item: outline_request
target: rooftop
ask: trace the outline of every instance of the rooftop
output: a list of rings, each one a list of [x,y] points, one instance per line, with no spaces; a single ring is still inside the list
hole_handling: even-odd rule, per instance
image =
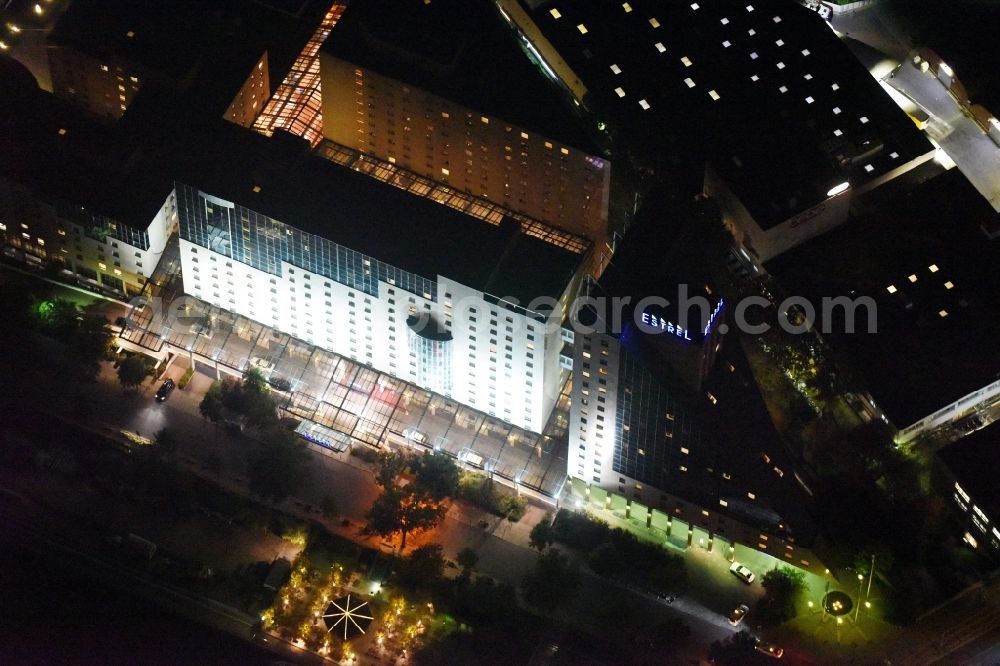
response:
[[[722,174],[763,229],[773,226],[827,198],[827,192],[834,186],[848,180],[856,189],[933,148],[816,13],[787,0],[753,0],[737,3],[709,0],[666,3],[649,0],[556,0],[531,11],[535,21],[590,90],[587,103],[600,114],[605,113],[641,143],[668,146],[667,137],[680,138],[688,152],[703,153],[715,170]]]
[[[51,95],[25,85],[19,94],[13,83],[0,108],[5,175],[39,191],[48,198],[81,205],[135,227],[146,228],[177,180],[419,275],[435,280],[439,274],[498,297],[514,297],[524,302],[541,295],[559,297],[584,256],[522,233],[518,222],[511,220],[495,225],[409,193],[309,153],[306,143],[279,132],[271,139],[218,118],[198,120],[187,114],[188,103],[175,92],[161,91],[139,97],[124,119],[114,129],[101,126]]]
[[[801,294],[817,304],[822,296],[872,297],[877,305],[877,333],[845,334],[842,316],[831,322],[832,333],[824,337],[863,374],[875,400],[897,427],[903,428],[997,379],[1000,368],[1000,308],[1000,264],[997,260],[997,246],[980,231],[980,223],[997,215],[955,168],[907,192],[905,186],[883,188],[868,198],[867,212],[852,216],[846,224],[769,262],[767,267],[792,293]],[[863,309],[858,329],[865,329]]]
[[[574,114],[572,104],[519,47],[518,39],[494,5],[486,0],[356,0],[350,4],[323,46],[323,51],[346,61],[425,90],[480,112],[489,114],[595,155],[597,151],[585,133],[583,121]]]
[[[946,465],[975,504],[994,520],[1000,520],[1000,495],[996,482],[996,471],[1000,466],[1000,425],[995,423],[968,435],[938,452],[939,459]]]
[[[277,85],[334,0],[173,0],[169,2],[138,2],[134,0],[74,0],[59,20],[49,39],[57,45],[68,46],[97,58],[119,58],[146,70],[160,79],[179,86],[199,89],[202,95],[202,106],[220,107],[222,113],[263,53],[267,52],[272,85]]]

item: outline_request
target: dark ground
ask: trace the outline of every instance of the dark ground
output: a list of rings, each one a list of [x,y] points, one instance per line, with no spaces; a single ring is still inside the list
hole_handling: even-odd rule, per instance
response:
[[[40,555],[12,542],[14,535],[9,532],[0,540],[0,660],[9,665],[32,664],[267,664],[276,661],[272,655],[239,640],[153,607],[145,600],[95,583],[63,568],[56,558]]]

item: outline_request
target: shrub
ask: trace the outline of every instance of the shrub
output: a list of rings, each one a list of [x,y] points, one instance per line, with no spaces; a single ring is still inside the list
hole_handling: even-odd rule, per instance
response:
[[[380,452],[377,450],[366,445],[351,446],[350,455],[360,458],[360,459],[370,463],[378,463],[380,456]]]
[[[497,484],[492,479],[473,473],[465,473],[459,483],[458,496],[498,516],[505,517],[512,522],[517,522],[523,517],[526,511],[527,502],[508,489]]]
[[[181,377],[178,382],[178,389],[184,389],[189,382],[192,377],[194,373],[194,369],[190,366]]]

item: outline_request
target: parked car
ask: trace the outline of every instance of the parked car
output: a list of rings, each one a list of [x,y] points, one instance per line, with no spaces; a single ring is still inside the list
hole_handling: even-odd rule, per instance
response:
[[[426,445],[428,439],[426,434],[415,428],[408,428],[403,433],[405,438],[420,445]]]
[[[783,649],[776,645],[764,642],[757,638],[756,641],[756,650],[760,653],[774,659],[780,659],[783,655]]]
[[[744,565],[734,561],[730,568],[730,572],[747,584],[752,584],[755,579],[754,573]]]
[[[741,623],[749,611],[749,607],[745,604],[741,604],[731,612],[728,619],[731,625],[736,626]]]
[[[158,402],[164,402],[175,387],[175,383],[172,379],[168,378],[163,383],[156,393],[154,398]]]

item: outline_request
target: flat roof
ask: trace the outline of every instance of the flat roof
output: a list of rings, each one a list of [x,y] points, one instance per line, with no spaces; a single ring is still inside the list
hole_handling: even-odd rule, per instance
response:
[[[182,86],[198,89],[202,95],[202,107],[211,106],[213,113],[223,113],[262,54],[267,51],[271,86],[277,86],[334,0],[172,0],[168,2],[144,2],[133,0],[74,0],[59,20],[49,38],[54,44],[73,48],[96,58],[120,58]]]
[[[970,496],[975,504],[985,511],[992,521],[1000,520],[1000,493],[996,481],[996,472],[1000,467],[1000,424],[995,423],[969,434],[940,450],[937,454],[939,458],[949,469],[962,487]]]
[[[146,228],[178,181],[429,279],[440,275],[498,297],[514,297],[525,303],[540,295],[559,297],[585,257],[521,232],[518,221],[507,219],[498,226],[399,189],[310,153],[304,141],[280,133],[268,138],[219,118],[193,119],[187,111],[189,103],[173,91],[160,90],[137,99],[124,122],[110,128],[89,119],[71,105],[28,85],[11,90],[0,105],[1,147],[5,156],[0,172],[54,199],[81,205],[136,228]]]
[[[584,120],[574,113],[569,97],[532,62],[521,48],[515,33],[492,3],[484,0],[354,0],[349,5],[324,44],[323,51],[338,58],[422,89],[480,112],[492,115],[591,154],[600,154],[586,133]]]
[[[1000,321],[1000,270],[996,241],[990,242],[979,228],[982,221],[997,215],[957,169],[951,169],[911,190],[903,183],[878,190],[865,199],[861,214],[853,214],[847,223],[770,261],[766,267],[791,293],[800,294],[817,304],[823,296],[872,297],[877,307],[877,333],[844,333],[843,316],[835,317],[825,338],[864,378],[878,404],[897,427],[904,428],[997,379],[1000,374]],[[858,330],[866,329],[865,310],[859,309]]]
[[[705,0],[664,3],[652,0],[553,0],[530,12],[541,29],[590,90],[586,103],[600,115],[607,114],[640,149],[671,150],[678,141],[688,153],[703,154],[734,190],[760,227],[767,229],[824,200],[832,187],[848,180],[856,189],[933,148],[816,13],[787,0],[749,0],[739,3]]]

